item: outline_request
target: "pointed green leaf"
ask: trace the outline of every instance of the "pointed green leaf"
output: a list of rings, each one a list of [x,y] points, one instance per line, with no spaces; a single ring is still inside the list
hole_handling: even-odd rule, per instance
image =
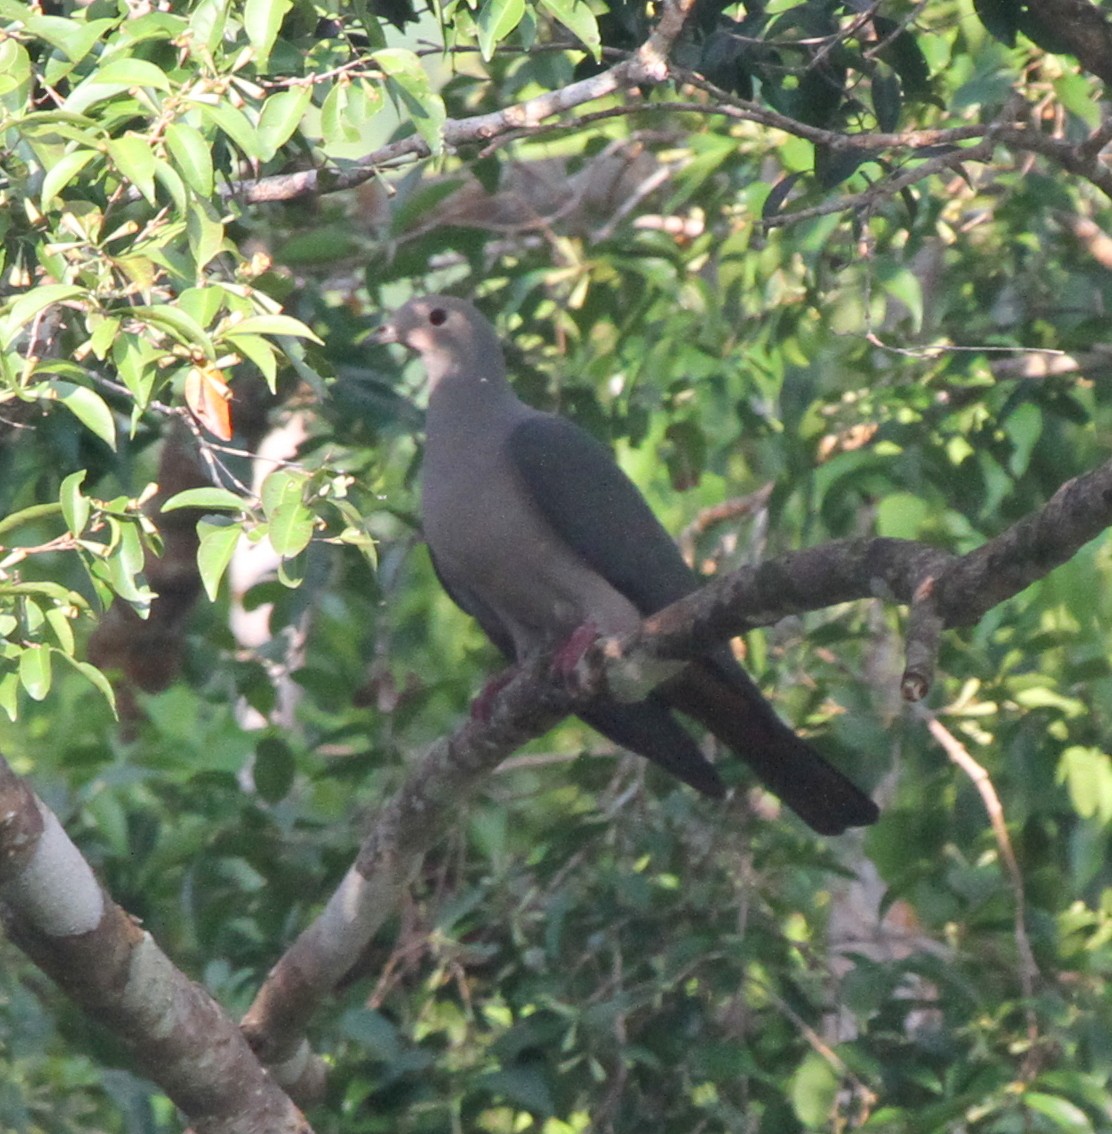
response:
[[[200,347],[209,359],[215,358],[215,349],[211,339],[198,322],[180,308],[168,305],[160,307],[140,306],[129,308],[129,314],[170,332],[173,336],[186,345]]]
[[[282,314],[262,314],[248,317],[228,325],[225,335],[257,334],[288,335],[310,339],[319,344],[323,341],[308,327],[298,319]]]
[[[117,84],[127,87],[152,87],[167,92],[171,90],[171,84],[165,73],[156,65],[140,58],[130,56],[112,59],[94,72],[91,78],[96,84]]]
[[[244,9],[244,27],[255,54],[256,61],[260,70],[265,69],[272,49],[281,27],[283,19],[292,5],[292,0],[247,0]]]
[[[7,348],[22,328],[40,313],[52,305],[88,295],[85,289],[70,284],[48,284],[33,289],[21,295],[13,301],[0,325],[3,329],[0,346]]]
[[[393,98],[410,116],[416,129],[434,153],[439,153],[443,146],[442,131],[447,116],[442,98],[431,89],[428,77],[414,52],[401,48],[386,48],[374,53],[373,58],[385,75],[387,88]]]
[[[15,721],[18,717],[18,692],[20,684],[19,673],[15,668],[0,674],[0,707],[5,711],[10,721]]]
[[[238,512],[244,511],[246,506],[243,499],[229,490],[216,486],[188,489],[177,493],[162,505],[161,512],[167,512],[184,508],[199,508],[219,511],[226,510]]]
[[[189,245],[199,269],[205,266],[224,249],[225,230],[217,212],[209,200],[195,199],[188,210],[186,218],[187,224],[186,228]]]
[[[225,335],[223,340],[256,366],[263,374],[272,393],[276,390],[277,364],[275,350],[267,340],[257,335],[243,335],[230,333]]]
[[[199,103],[198,108],[203,118],[209,121],[230,138],[246,157],[260,159],[258,141],[255,130],[245,115],[227,102],[214,105]]]
[[[62,52],[72,62],[78,62],[87,56],[101,37],[110,29],[116,27],[119,21],[115,19],[101,19],[85,21],[57,16],[32,15],[29,5],[22,21],[26,32],[45,41]]]
[[[71,620],[65,608],[57,606],[49,607],[44,613],[46,621],[59,645],[64,653],[71,655],[75,652],[76,644]]]
[[[518,26],[525,13],[524,0],[486,0],[479,14],[477,22],[479,31],[478,40],[483,59],[490,60],[493,56],[495,48]]]
[[[90,663],[81,661],[66,654],[60,654],[69,664],[102,694],[112,710],[114,717],[117,713],[115,694],[110,683],[103,673]]]
[[[113,414],[100,395],[89,389],[69,382],[57,380],[49,384],[49,396],[61,402],[82,424],[113,449],[116,449],[116,429]]]
[[[31,645],[24,648],[20,655],[19,664],[19,676],[21,684],[31,698],[37,701],[43,700],[49,692],[52,682],[51,652],[49,647],[38,645]]]
[[[188,204],[188,200],[185,183],[176,170],[164,159],[155,157],[155,178],[163,187],[169,195],[178,213],[184,213]]]
[[[241,524],[237,522],[201,520],[196,527],[200,541],[197,563],[200,576],[210,601],[215,602],[218,594],[220,582],[234,554],[243,530]]]
[[[165,133],[166,143],[174,163],[187,184],[201,196],[208,197],[213,193],[214,175],[210,146],[196,129],[182,122],[175,122],[168,126]]]
[[[303,500],[307,476],[299,471],[280,469],[272,473],[264,480],[261,491],[263,507],[269,521],[268,536],[272,546],[279,555],[287,558],[296,556],[310,543],[314,529],[315,517]]]
[[[85,149],[78,149],[63,156],[49,168],[42,181],[41,202],[44,211],[49,208],[55,196],[59,195],[65,188],[90,161],[100,156],[96,151]]]
[[[283,91],[268,98],[264,105],[259,119],[258,134],[262,160],[269,161],[290,138],[299,125],[311,99],[310,87],[302,86]]]
[[[89,518],[91,507],[89,499],[82,493],[81,489],[87,470],[82,469],[70,474],[63,480],[60,490],[59,499],[68,530],[75,536],[79,536],[84,530]]]
[[[139,190],[147,201],[152,204],[155,202],[154,178],[155,174],[155,155],[148,140],[130,131],[122,137],[108,142],[107,147],[109,156],[121,175]]]
[[[546,10],[578,38],[597,60],[601,57],[601,39],[595,14],[584,0],[540,0],[541,7]]]

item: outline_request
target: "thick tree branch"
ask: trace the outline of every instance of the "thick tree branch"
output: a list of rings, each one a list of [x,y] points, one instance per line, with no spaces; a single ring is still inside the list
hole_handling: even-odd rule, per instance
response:
[[[0,756],[0,917],[11,939],[91,1017],[109,1028],[126,1043],[142,1072],[156,1082],[191,1121],[198,1134],[312,1134],[306,1120],[254,1057],[236,1026],[204,990],[179,972],[141,926],[102,891],[90,868],[52,814]]]

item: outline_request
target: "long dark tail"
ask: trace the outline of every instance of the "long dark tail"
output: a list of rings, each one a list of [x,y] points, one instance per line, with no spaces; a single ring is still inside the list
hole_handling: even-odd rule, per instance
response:
[[[869,797],[782,722],[748,676],[730,657],[717,656],[695,662],[659,689],[659,696],[671,706],[700,722],[748,764],[762,783],[820,835],[841,834],[846,828],[871,824],[879,817],[878,807]]]
[[[633,703],[603,702],[580,713],[582,719],[613,742],[648,759],[705,795],[720,799],[725,793],[725,786],[712,764],[707,761],[694,739],[672,715],[668,705],[654,694],[644,701]]]

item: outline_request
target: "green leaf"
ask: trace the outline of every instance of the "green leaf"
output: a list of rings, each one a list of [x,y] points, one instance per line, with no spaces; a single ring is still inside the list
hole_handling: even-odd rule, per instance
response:
[[[100,84],[116,84],[128,87],[151,87],[168,92],[172,89],[170,81],[162,70],[153,63],[133,56],[112,59],[90,75],[91,81]]]
[[[1036,1091],[1027,1091],[1022,1096],[1024,1105],[1049,1119],[1058,1130],[1087,1134],[1094,1129],[1093,1125],[1087,1114],[1072,1102],[1060,1096],[1052,1095]]]
[[[177,493],[162,505],[160,512],[168,512],[184,508],[197,508],[209,510],[243,512],[246,507],[244,500],[229,490],[216,486],[188,489]]]
[[[252,770],[252,777],[256,788],[264,800],[270,803],[277,803],[285,797],[293,786],[296,764],[292,750],[285,740],[277,736],[267,736],[260,739],[255,749],[255,758]]]
[[[304,491],[307,480],[306,474],[294,470],[278,469],[265,478],[261,491],[263,507],[269,522],[268,537],[275,551],[285,558],[293,557],[305,549],[311,540],[316,518],[304,502]]]
[[[216,53],[223,37],[227,21],[230,0],[200,0],[189,14],[189,26],[191,34],[210,56]]]
[[[82,676],[100,692],[108,703],[114,715],[118,715],[116,705],[115,693],[110,683],[103,673],[90,663],[78,660],[67,654],[59,654]]]
[[[142,547],[137,544],[133,525],[116,523],[118,538],[116,547],[109,553],[93,561],[89,566],[90,576],[106,584],[110,593],[129,603],[140,617],[147,617],[154,595],[141,574],[142,560]]]
[[[31,63],[27,50],[12,37],[0,42],[0,104],[14,113],[22,110],[30,91],[31,77]]]
[[[22,21],[27,32],[61,51],[73,63],[79,62],[87,56],[106,32],[119,24],[118,19],[101,19],[86,21],[55,16],[31,15],[28,8]]]
[[[509,1067],[483,1075],[479,1080],[479,1086],[495,1095],[504,1097],[516,1106],[542,1116],[550,1116],[555,1112],[555,1106],[549,1083],[539,1067],[522,1065]]]
[[[196,525],[200,543],[197,560],[199,573],[210,601],[215,602],[218,594],[220,582],[234,554],[243,530],[241,523],[224,520],[213,521],[202,519]]]
[[[276,391],[277,362],[274,348],[268,341],[260,336],[226,333],[222,340],[255,365],[263,374],[272,393]]]
[[[87,296],[88,292],[83,288],[68,284],[48,284],[37,287],[18,297],[9,306],[4,323],[3,337],[0,344],[5,349],[11,344],[19,331],[39,314],[51,306],[69,300]]]
[[[5,712],[10,720],[14,722],[18,717],[18,693],[20,685],[18,669],[12,669],[0,675],[0,706]]]
[[[72,622],[66,609],[59,606],[54,606],[47,609],[44,613],[45,619],[63,652],[70,655],[74,654],[76,645]]]
[[[282,314],[261,314],[246,317],[235,322],[229,323],[224,333],[229,336],[246,334],[263,335],[290,335],[303,338],[308,338],[321,345],[323,341],[308,327],[298,319]]]
[[[1112,820],[1112,758],[1098,749],[1075,745],[1064,749],[1059,760],[1057,774],[1058,781],[1066,785],[1074,809],[1082,818],[1091,819],[1098,816],[1103,824]]]
[[[884,132],[893,132],[898,128],[902,106],[902,90],[899,78],[890,68],[878,65],[871,82],[871,90],[873,107],[879,129]]]
[[[114,450],[116,446],[116,429],[114,416],[100,395],[89,389],[66,381],[56,380],[46,387],[46,396],[52,400],[58,400],[87,428]]]
[[[214,174],[210,145],[194,127],[182,122],[175,122],[168,126],[165,133],[165,140],[171,156],[179,172],[185,181],[195,192],[204,197],[211,196],[214,186]]]
[[[90,500],[80,490],[88,470],[81,469],[67,476],[63,481],[60,488],[59,499],[68,530],[75,536],[81,535],[87,525],[91,510]]]
[[[247,0],[244,9],[244,28],[254,51],[257,64],[260,70],[264,70],[286,14],[292,6],[292,0]]]
[[[359,131],[349,120],[347,113],[348,94],[350,85],[338,83],[333,85],[325,99],[321,109],[320,119],[322,136],[326,141],[333,142],[340,141],[355,142],[359,140]]]
[[[518,26],[525,13],[525,0],[486,0],[478,15],[479,45],[484,60],[490,60],[493,56],[495,48]]]
[[[0,518],[0,539],[6,538],[10,532],[17,529],[25,524],[38,522],[56,515],[60,509],[60,505],[55,503],[46,503],[30,506]]]
[[[139,190],[148,202],[154,205],[155,199],[154,177],[155,173],[155,156],[149,140],[129,131],[124,137],[107,142],[108,155],[122,176]]]
[[[584,0],[540,0],[541,6],[576,36],[598,61],[601,57],[601,42],[597,19],[593,12]]]
[[[293,589],[300,587],[305,578],[308,557],[303,550],[300,554],[281,559],[278,565],[277,574],[279,582],[284,586]]]
[[[224,249],[225,229],[213,204],[206,199],[195,199],[186,213],[188,242],[198,268],[202,268]]]
[[[188,198],[184,181],[170,163],[161,158],[155,157],[155,178],[164,188],[171,198],[178,213],[183,213],[187,210]]]
[[[216,354],[212,340],[203,328],[187,313],[178,307],[169,305],[158,307],[139,305],[129,309],[129,314],[157,327],[164,329],[185,345],[200,347],[208,358],[214,359]]]
[[[290,138],[298,127],[311,100],[311,89],[306,86],[299,86],[276,94],[268,98],[264,104],[257,129],[262,161],[269,161]]]
[[[246,157],[261,161],[261,154],[255,129],[245,115],[228,103],[214,104],[200,103],[196,105],[202,117],[209,121],[228,137],[242,152]]]
[[[793,1108],[800,1121],[809,1129],[826,1128],[835,1109],[835,1103],[840,1084],[838,1075],[827,1060],[813,1051],[803,1059],[791,1081],[790,1094]]]
[[[918,538],[924,525],[929,523],[935,512],[929,501],[918,495],[911,493],[891,493],[883,498],[877,507],[876,524],[876,535],[889,538],[914,539]]]
[[[33,700],[40,701],[46,697],[51,687],[52,681],[51,649],[42,645],[29,645],[22,650],[19,660],[19,679],[24,689]]]
[[[100,156],[96,151],[85,149],[78,149],[63,156],[49,168],[43,179],[41,193],[41,203],[44,210],[48,209],[54,197],[60,194],[63,190],[89,162]]]
[[[372,57],[386,76],[388,90],[401,107],[408,111],[418,132],[434,153],[439,153],[443,146],[442,129],[447,116],[443,101],[430,87],[428,77],[415,54],[410,50],[399,48],[386,48],[374,53]]]

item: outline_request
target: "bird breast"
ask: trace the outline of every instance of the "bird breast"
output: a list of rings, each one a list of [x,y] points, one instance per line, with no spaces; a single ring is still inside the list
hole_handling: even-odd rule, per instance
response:
[[[592,621],[603,634],[631,634],[641,622],[635,607],[583,561],[549,526],[500,449],[477,445],[441,455],[431,444],[426,454],[422,502],[425,535],[446,585],[472,594],[485,608],[495,613],[513,640],[518,658],[558,642],[583,622]],[[437,468],[438,457],[445,457],[445,467]]]

